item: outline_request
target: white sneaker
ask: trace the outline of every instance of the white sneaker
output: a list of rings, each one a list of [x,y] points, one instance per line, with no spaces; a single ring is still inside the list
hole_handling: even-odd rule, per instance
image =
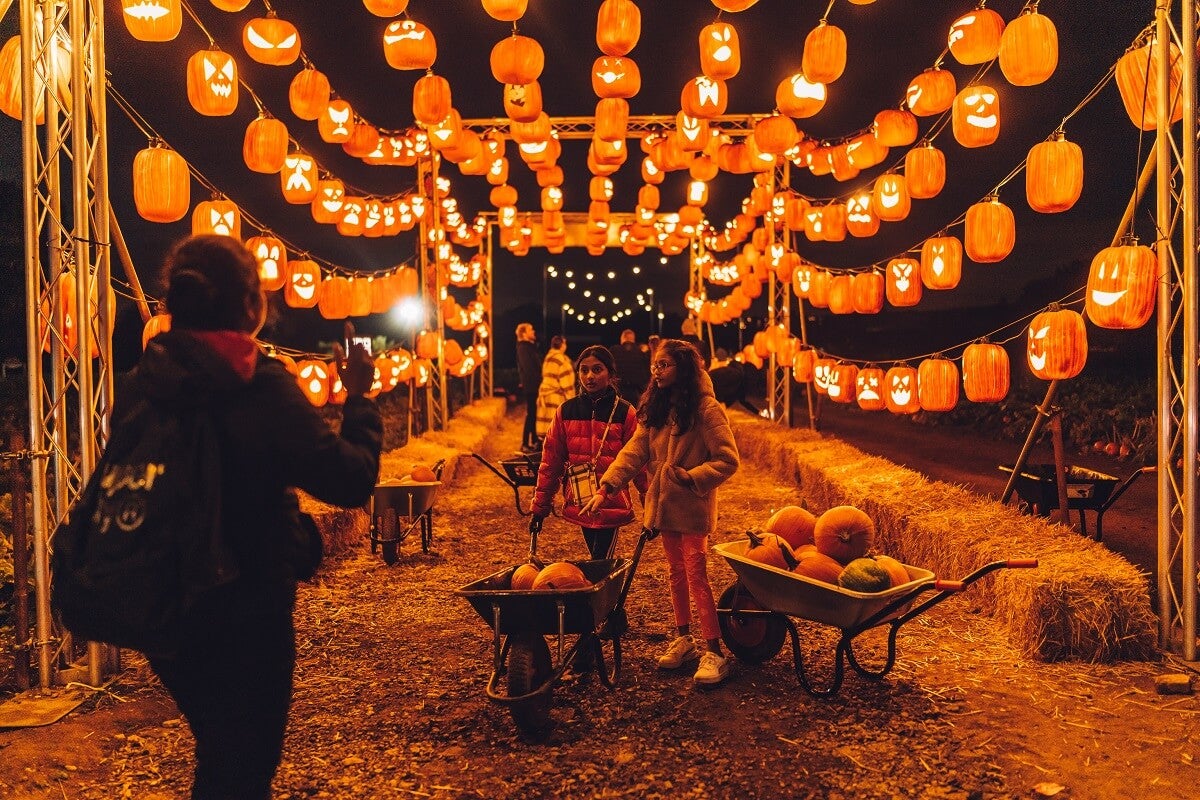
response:
[[[697,683],[711,685],[720,683],[727,678],[730,671],[730,664],[728,659],[713,651],[707,651],[701,656],[699,665],[693,679]]]
[[[694,660],[700,656],[690,636],[678,636],[670,645],[664,654],[658,658],[658,667],[662,669],[673,669],[678,668],[688,661]]]

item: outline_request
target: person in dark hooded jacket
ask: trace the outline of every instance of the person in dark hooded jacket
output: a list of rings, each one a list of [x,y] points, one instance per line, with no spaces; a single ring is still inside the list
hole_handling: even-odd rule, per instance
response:
[[[112,420],[119,426],[125,404],[139,401],[206,405],[212,413],[221,451],[221,521],[224,538],[238,566],[238,578],[206,594],[185,620],[185,645],[171,657],[151,656],[149,662],[189,723],[195,740],[194,800],[213,798],[267,800],[281,754],[291,696],[295,653],[293,613],[298,578],[316,568],[294,487],[329,503],[350,508],[367,503],[377,480],[382,436],[381,416],[374,401],[366,398],[375,369],[363,346],[355,344],[348,355],[335,345],[335,357],[347,394],[340,433],[335,433],[306,399],[282,363],[261,353],[254,339],[265,318],[265,303],[254,258],[239,241],[226,236],[202,235],[182,240],[170,253],[165,263],[166,302],[173,328],[153,338],[118,393]]]

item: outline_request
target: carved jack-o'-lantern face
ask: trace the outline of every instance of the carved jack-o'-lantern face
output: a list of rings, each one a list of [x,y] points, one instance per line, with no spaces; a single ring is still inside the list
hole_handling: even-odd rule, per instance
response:
[[[1028,331],[1027,352],[1030,365],[1035,374],[1044,371],[1047,361],[1046,341],[1050,332],[1050,325],[1043,325],[1037,327],[1031,326]]]
[[[832,360],[818,359],[813,371],[813,381],[818,391],[825,393],[829,388],[833,370]]]
[[[891,211],[896,209],[902,203],[901,188],[897,176],[891,175],[885,175],[880,178],[877,186],[876,195],[878,198],[880,208]]]
[[[304,308],[315,306],[319,300],[318,291],[320,284],[320,271],[318,265],[310,260],[298,260],[294,259],[289,261],[287,272],[288,277],[284,287],[285,302],[291,307]]]
[[[282,288],[286,279],[287,261],[286,250],[282,242],[278,238],[270,236],[259,236],[248,239],[246,244],[258,263],[260,282],[264,290],[273,291]]]
[[[796,118],[804,118],[813,116],[822,110],[827,100],[827,88],[825,84],[811,81],[801,73],[796,73],[781,81],[776,90],[776,104],[781,112]]]
[[[948,268],[948,247],[943,243],[933,243],[930,247],[930,258],[929,263],[932,274],[939,277],[945,274]]]
[[[209,233],[217,235],[229,236],[240,239],[240,211],[234,203],[228,200],[217,199],[199,203],[194,210],[192,220],[193,234]]]
[[[436,59],[437,51],[436,42],[432,32],[425,25],[410,19],[399,19],[388,24],[383,35],[384,55],[390,66],[396,69],[429,69]]]
[[[366,202],[363,198],[346,196],[343,200],[340,212],[340,217],[336,224],[339,234],[350,236],[362,235],[365,228]]]
[[[724,82],[704,76],[699,76],[686,84],[681,95],[681,106],[684,112],[691,116],[708,119],[725,113],[728,100],[727,90]]]
[[[860,404],[864,402],[876,402],[882,400],[880,382],[879,377],[876,370],[861,370],[856,380],[857,399]]]
[[[952,129],[956,140],[965,147],[978,147],[992,144],[998,137],[1000,125],[1000,115],[999,96],[995,89],[984,85],[967,86],[955,97],[952,115]]]
[[[372,199],[365,202],[364,211],[364,235],[372,238],[381,236],[383,233],[383,202]]]
[[[349,140],[354,126],[353,109],[347,101],[340,99],[332,100],[318,119],[318,131],[323,140],[330,143],[341,143]]]
[[[889,266],[889,272],[894,285],[899,292],[907,292],[913,284],[915,265],[911,260],[905,259],[895,259]]]
[[[677,116],[677,123],[676,130],[681,139],[686,143],[694,143],[702,146],[708,140],[708,124],[707,120],[696,118],[681,112]]]
[[[800,295],[807,295],[811,288],[812,276],[812,268],[809,266],[801,266],[794,272],[794,284]]]
[[[319,407],[324,405],[328,402],[330,393],[329,368],[326,363],[315,359],[302,361],[297,364],[298,371],[297,382],[306,398],[315,406]]]
[[[899,407],[907,406],[911,403],[915,395],[914,379],[912,374],[906,372],[893,374],[888,390],[892,403]]]
[[[315,221],[327,224],[332,224],[338,221],[345,195],[345,187],[342,181],[337,179],[322,179],[318,181],[316,198],[312,201],[312,215]]]
[[[862,191],[851,196],[846,203],[846,225],[848,232],[857,237],[865,237],[874,235],[879,229],[880,225],[879,219],[873,212],[871,202],[871,193]]]
[[[289,154],[285,157],[284,167],[280,174],[283,194],[288,203],[307,203],[312,201],[316,195],[317,170],[315,160],[306,154],[297,152]]]
[[[606,55],[595,59],[592,70],[592,87],[597,96],[601,98],[628,98],[637,94],[641,87],[640,71],[632,58]]]
[[[272,14],[267,17],[252,19],[243,28],[243,44],[247,52],[254,60],[267,65],[284,66],[294,63],[299,55],[301,44],[299,33],[293,24]]]
[[[995,91],[981,88],[963,94],[963,103],[967,111],[967,122],[974,127],[986,129],[995,128],[998,124],[998,116],[996,107],[997,95]]]
[[[197,112],[207,116],[225,116],[233,113],[238,103],[238,75],[236,63],[231,55],[218,49],[207,49],[196,52],[189,60],[187,71],[187,90],[189,102]]]
[[[182,12],[179,0],[122,0],[123,16],[127,28],[133,37],[142,41],[170,41],[178,35],[182,22]]]

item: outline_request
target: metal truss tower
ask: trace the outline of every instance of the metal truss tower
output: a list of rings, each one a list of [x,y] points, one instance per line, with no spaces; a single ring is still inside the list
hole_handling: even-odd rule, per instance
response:
[[[1176,23],[1171,2],[1157,4],[1153,56],[1160,65],[1173,63],[1169,51],[1177,46],[1181,71],[1182,125],[1171,126],[1171,69],[1157,69],[1157,248],[1160,277],[1158,303],[1158,562],[1157,581],[1161,647],[1190,661],[1197,661],[1197,584],[1200,580],[1197,547],[1198,425],[1198,382],[1197,267],[1197,163],[1196,5],[1190,0],[1184,0]]]
[[[93,685],[99,684],[101,674],[115,665],[115,650],[91,642],[84,653],[53,622],[49,603],[51,534],[67,513],[93,469],[106,434],[113,389],[111,346],[113,296],[110,281],[109,219],[103,3],[98,0],[20,0],[26,315],[31,472],[33,559],[36,583],[33,641],[17,645],[23,652],[27,645],[36,653],[39,685],[47,687],[71,677],[85,677]]]

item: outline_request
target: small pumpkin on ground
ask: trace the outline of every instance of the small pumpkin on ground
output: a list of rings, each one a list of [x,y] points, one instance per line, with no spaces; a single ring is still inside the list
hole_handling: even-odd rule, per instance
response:
[[[790,505],[779,509],[770,518],[766,524],[764,530],[778,535],[783,538],[795,549],[801,546],[813,543],[813,530],[817,519],[816,515],[802,506]]]
[[[786,571],[791,571],[798,563],[791,547],[785,539],[773,533],[767,533],[755,529],[747,530],[747,536],[751,542],[744,556],[754,561]]]
[[[510,584],[510,589],[524,591],[533,589],[535,581],[540,571],[538,567],[531,563],[526,563],[517,567],[513,573]]]
[[[835,559],[843,565],[848,565],[851,561],[863,557],[873,547],[875,534],[874,524],[866,513],[852,506],[844,505],[830,508],[818,518],[814,528],[814,542],[819,551]]]
[[[554,590],[559,591],[586,588],[592,585],[579,567],[568,562],[554,562],[541,569],[535,579],[531,588],[535,590]]]
[[[874,559],[864,557],[854,559],[847,565],[838,578],[838,585],[848,590],[865,593],[882,592],[892,587],[892,580],[887,570]]]

